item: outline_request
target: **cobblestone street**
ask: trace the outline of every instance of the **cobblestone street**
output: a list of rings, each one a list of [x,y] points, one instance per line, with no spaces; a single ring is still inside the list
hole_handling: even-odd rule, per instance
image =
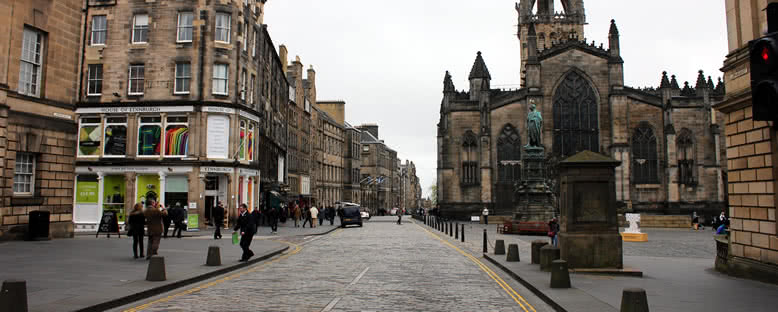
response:
[[[361,228],[340,229],[328,235],[315,237],[307,236],[293,243],[288,254],[259,264],[224,278],[208,281],[191,289],[162,295],[149,300],[147,304],[137,303],[116,311],[188,311],[194,309],[201,311],[551,311],[542,302],[510,279],[497,277],[503,284],[489,276],[498,271],[456,249],[457,243],[444,237],[439,239],[432,233],[408,220],[402,225],[396,225],[393,217],[381,218],[376,217]]]

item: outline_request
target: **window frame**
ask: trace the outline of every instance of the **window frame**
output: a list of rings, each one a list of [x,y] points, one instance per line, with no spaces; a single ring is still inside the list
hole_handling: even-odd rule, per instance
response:
[[[134,96],[135,95],[143,95],[145,91],[145,64],[130,64],[128,72],[128,95]],[[141,78],[136,78],[138,77],[133,78],[132,73],[133,75],[133,68],[138,68],[142,69],[142,74],[143,74]],[[137,82],[140,81],[141,92],[132,92],[134,84],[133,81]]]
[[[158,158],[164,154],[163,148],[165,143],[164,140],[164,128],[165,130],[164,120],[161,115],[141,115],[137,118],[138,122],[136,142],[137,145],[141,145],[141,130],[143,126],[152,125],[150,126],[157,125],[160,129],[160,136],[158,145],[161,145],[160,149],[160,153],[155,155],[141,155],[140,153],[142,149],[138,146],[136,149],[136,157],[141,158]],[[159,122],[144,122],[143,119],[146,118],[160,118]]]
[[[24,27],[23,34],[22,48],[20,57],[19,80],[17,93],[34,97],[41,97],[41,84],[43,72],[45,41],[43,32],[30,27]],[[31,43],[28,42],[28,35],[35,35],[34,51],[25,50]],[[25,64],[29,64],[30,71],[29,76],[30,80],[25,82],[24,78],[28,75],[24,74],[26,68]],[[32,52],[32,60],[25,57]],[[24,89],[25,84],[28,87]]]
[[[182,11],[177,13],[176,37],[176,43],[192,43],[194,33],[193,32],[194,12],[190,11]],[[182,25],[181,20],[182,22],[182,17],[187,15],[191,16],[191,20],[189,25]],[[189,39],[181,39],[182,31],[187,31],[188,29]]]
[[[632,176],[632,183],[636,185],[647,184],[660,184],[659,167],[659,141],[653,128],[648,123],[642,122],[632,131],[631,142],[631,154],[632,162],[631,166]]]
[[[90,40],[90,46],[105,46],[107,41],[107,15],[93,15],[91,23]],[[95,25],[96,18],[102,18],[103,22],[103,28],[96,28]],[[95,33],[102,33],[103,35],[102,39],[103,39],[101,43],[95,43]]]
[[[243,34],[242,50],[243,52],[247,52],[248,50],[248,42],[249,38],[248,33],[248,22],[246,21],[244,21],[243,26]]]
[[[248,122],[248,126],[247,135],[251,136],[251,140],[250,141],[247,137],[247,144],[252,144],[246,146],[250,148],[246,152],[247,156],[247,160],[250,161],[254,161],[255,159],[256,150],[253,146],[253,141],[255,141],[256,137],[255,133],[256,129],[255,123],[251,122]]]
[[[241,70],[241,75],[239,81],[240,88],[240,92],[239,97],[240,95],[240,100],[245,102],[246,100],[247,91],[246,87],[247,81],[247,72],[245,68]]]
[[[165,158],[178,158],[187,157],[187,154],[180,154],[168,155],[167,152],[167,132],[169,126],[185,126],[189,132],[190,129],[189,122],[189,116],[185,115],[174,114],[166,116],[163,121],[163,128],[160,140],[160,144],[162,144],[161,154]],[[186,121],[171,121],[171,118],[186,118]],[[191,141],[191,136],[186,139]]]
[[[131,37],[131,44],[144,44],[148,43],[149,29],[149,15],[145,13],[139,14],[133,14]],[[138,25],[138,17],[140,17],[145,15],[146,21],[145,25]],[[144,37],[140,35],[144,33],[146,37],[141,39],[144,40],[140,42],[141,38],[136,38],[136,31],[139,31],[138,37]]]
[[[252,39],[251,56],[252,58],[256,57],[256,47],[257,45],[258,33],[255,27],[252,26],[251,28],[253,36],[252,34],[253,41]]]
[[[254,90],[255,90],[254,86],[256,82],[256,76],[255,74],[251,74],[250,77],[250,83],[248,86],[249,91],[248,104],[253,106],[254,104]]]
[[[127,115],[115,115],[113,116],[106,116],[103,119],[102,135],[100,148],[102,157],[105,158],[123,158],[127,157],[127,140],[125,143],[125,151],[124,155],[120,155],[106,154],[106,148],[107,144],[105,144],[106,140],[106,132],[109,126],[124,126],[127,133],[125,134],[129,134],[129,129],[127,121]],[[118,122],[113,122],[109,120],[114,118],[124,119],[124,123]]]
[[[229,65],[225,63],[214,63],[212,69],[212,94],[216,95],[227,96],[229,95]],[[217,67],[219,68],[224,67],[224,77],[217,77]],[[215,90],[217,86],[223,84],[224,88],[224,92],[218,92]],[[219,84],[216,84],[218,80]]]
[[[239,141],[238,150],[238,158],[241,162],[247,160],[247,149],[246,142],[248,142],[247,133],[248,126],[247,125],[249,122],[246,120],[243,119],[239,120],[238,135],[238,143]],[[241,133],[242,131],[245,137],[241,137]],[[241,147],[243,148],[242,151],[243,151],[241,154]]]
[[[175,64],[174,77],[174,94],[190,94],[191,90],[191,81],[192,77],[191,68],[191,62],[178,62]],[[179,66],[184,66],[184,65],[188,67],[188,75],[184,76],[179,76]],[[179,80],[182,80],[181,86],[185,86],[187,90],[183,91],[179,91]],[[186,81],[186,83],[183,82]]]
[[[230,44],[231,38],[231,14],[223,12],[217,12],[215,15],[214,28],[215,26],[214,37],[214,41],[227,44]],[[226,40],[219,40],[224,38],[220,38],[222,34],[226,36]],[[226,26],[223,19],[223,18],[226,17]],[[221,27],[219,22],[222,22]]]
[[[100,96],[102,95],[104,72],[103,68],[103,64],[88,64],[87,83],[87,96]],[[99,92],[93,93],[92,90],[93,82],[99,82]],[[92,76],[93,72],[93,68],[99,68],[99,72],[100,76],[99,79]]]
[[[35,183],[36,161],[36,156],[34,153],[20,152],[16,152],[13,181],[12,188],[13,196],[33,196],[35,193]],[[22,172],[16,170],[19,168],[20,161],[20,157],[25,157],[25,156],[29,157],[29,163],[24,163],[30,166],[30,172]],[[24,186],[29,185],[29,191],[17,191],[17,185],[22,185]],[[19,183],[16,176],[29,176],[29,181],[26,181]]]
[[[85,126],[96,126],[101,128],[99,132],[103,133],[102,117],[98,116],[81,116],[79,119],[78,132],[80,137],[81,129]],[[80,139],[76,139],[76,148],[77,152],[76,157],[79,158],[99,158],[101,155],[101,153],[97,153],[96,155],[85,155],[81,153]],[[102,152],[103,146],[103,137],[100,137],[98,149]],[[86,120],[97,120],[97,122],[89,122]]]

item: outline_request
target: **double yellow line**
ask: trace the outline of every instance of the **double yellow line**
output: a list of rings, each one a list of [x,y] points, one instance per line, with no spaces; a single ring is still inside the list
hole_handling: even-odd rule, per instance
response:
[[[462,254],[474,263],[491,278],[526,312],[537,312],[531,304],[530,304],[497,274],[475,257],[447,241],[439,237],[438,235],[431,232],[417,224],[416,225],[433,237]]]
[[[283,260],[297,253],[302,250],[301,246],[290,242],[278,240],[295,248],[294,250],[270,261],[264,262],[248,270],[238,272],[223,278],[216,280],[210,282],[191,289],[162,298],[156,300],[137,307],[125,310],[122,312],[135,312],[144,310],[156,304],[164,303],[178,297],[191,294],[202,290],[225,282],[236,278],[248,273],[254,272],[262,269],[269,265]]]

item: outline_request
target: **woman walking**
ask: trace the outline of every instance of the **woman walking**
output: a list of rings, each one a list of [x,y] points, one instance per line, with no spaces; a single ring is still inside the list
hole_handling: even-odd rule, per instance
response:
[[[144,257],[144,249],[143,242],[144,234],[145,218],[142,204],[136,203],[133,208],[132,212],[130,214],[128,222],[129,226],[128,235],[133,238],[133,251],[135,259]],[[139,257],[138,252],[141,252]]]
[[[551,245],[556,247],[557,245],[558,247],[558,239],[559,225],[556,218],[554,218],[548,223],[549,227],[549,230],[548,235],[551,239]]]

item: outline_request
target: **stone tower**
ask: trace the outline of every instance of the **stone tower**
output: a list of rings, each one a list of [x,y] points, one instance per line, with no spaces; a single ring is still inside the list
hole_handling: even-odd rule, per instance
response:
[[[530,39],[529,32],[530,25],[534,24],[536,35],[536,46],[539,51],[549,48],[557,42],[563,39],[572,38],[584,38],[584,26],[586,22],[583,0],[561,0],[562,6],[562,11],[557,12],[554,7],[554,0],[520,0],[515,7],[518,13],[518,36],[521,47],[521,72],[522,86],[525,86],[526,64],[528,60],[529,52],[529,47],[528,43]]]

